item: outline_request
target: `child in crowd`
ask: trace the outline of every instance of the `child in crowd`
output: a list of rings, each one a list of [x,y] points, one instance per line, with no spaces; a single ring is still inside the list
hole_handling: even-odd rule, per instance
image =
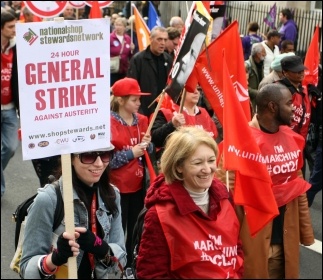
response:
[[[151,136],[146,133],[148,126],[148,120],[146,116],[137,113],[140,106],[140,96],[145,95],[150,95],[150,93],[142,93],[137,80],[130,78],[123,78],[115,83],[112,87],[111,114],[111,142],[115,147],[115,155],[111,162],[111,182],[119,188],[121,195],[122,223],[124,231],[127,235],[126,241],[127,259],[127,266],[131,265],[132,259],[131,245],[133,229],[139,213],[143,207],[144,195],[143,187],[144,179],[144,167],[143,163],[144,151],[148,148],[152,149],[152,144],[150,146]]]

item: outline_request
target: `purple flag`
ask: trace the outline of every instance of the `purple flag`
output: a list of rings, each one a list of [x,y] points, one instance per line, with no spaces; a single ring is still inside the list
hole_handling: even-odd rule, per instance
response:
[[[271,8],[267,16],[266,17],[265,19],[264,17],[264,22],[272,29],[276,29],[275,24],[277,10],[276,5],[276,1],[275,3]]]

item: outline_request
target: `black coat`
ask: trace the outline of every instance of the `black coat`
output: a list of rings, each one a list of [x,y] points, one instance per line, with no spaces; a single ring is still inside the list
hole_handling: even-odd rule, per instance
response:
[[[168,75],[172,67],[172,59],[170,55],[166,53],[161,54],[163,61],[164,69],[165,73],[163,73],[166,80],[162,81],[158,73],[155,61],[152,54],[150,50],[150,45],[144,50],[137,53],[132,57],[128,71],[127,76],[133,78],[137,80],[140,86],[142,92],[151,93],[151,96],[141,96],[141,104],[139,112],[140,113],[148,117],[154,112],[157,105],[156,101],[149,109],[148,107],[155,98],[162,92],[158,90],[158,84],[162,84],[164,89],[166,87]]]

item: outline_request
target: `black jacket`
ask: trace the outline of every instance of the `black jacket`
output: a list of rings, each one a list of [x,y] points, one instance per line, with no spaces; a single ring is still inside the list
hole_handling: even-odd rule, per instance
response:
[[[166,53],[161,54],[163,60],[164,70],[163,77],[164,75],[165,79],[161,80],[155,61],[152,54],[150,50],[150,45],[144,50],[135,54],[130,61],[130,65],[127,74],[128,77],[133,78],[137,80],[140,86],[141,92],[151,93],[151,96],[141,96],[141,104],[140,108],[139,113],[143,114],[148,117],[154,112],[157,105],[156,101],[149,109],[148,107],[153,101],[160,93],[158,89],[158,85],[161,84],[166,88],[168,74],[171,69],[172,65],[172,59],[170,55]]]

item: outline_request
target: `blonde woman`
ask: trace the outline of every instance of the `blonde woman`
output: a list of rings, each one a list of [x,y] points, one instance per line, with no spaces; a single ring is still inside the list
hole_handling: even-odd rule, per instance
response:
[[[149,187],[145,200],[147,211],[144,222],[144,228],[140,244],[136,267],[138,279],[183,279],[187,278],[194,279],[217,279],[242,278],[243,258],[241,246],[238,238],[240,226],[232,204],[229,198],[229,193],[225,185],[214,177],[216,169],[216,160],[218,153],[217,145],[213,138],[202,128],[184,126],[171,134],[166,143],[165,150],[161,158],[161,173]]]

